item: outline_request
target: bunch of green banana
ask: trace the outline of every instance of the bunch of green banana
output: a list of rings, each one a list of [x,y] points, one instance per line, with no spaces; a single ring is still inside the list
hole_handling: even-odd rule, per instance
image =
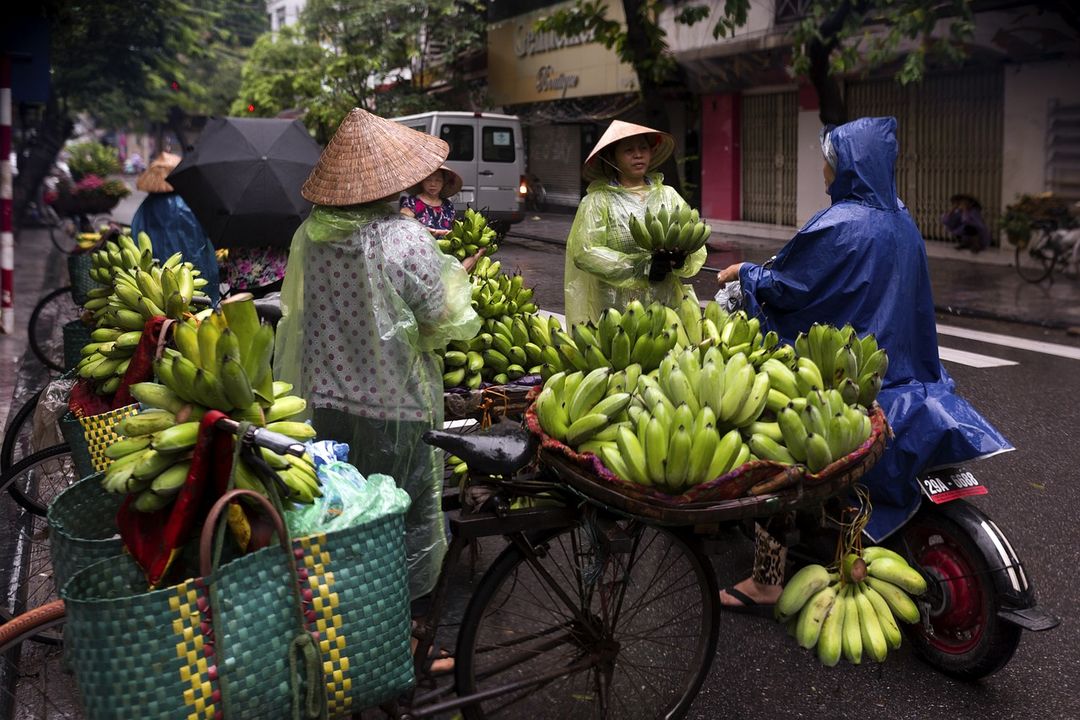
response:
[[[851,324],[842,328],[816,323],[805,333],[801,333],[795,342],[796,354],[812,361],[820,371],[820,389],[837,388],[843,393],[848,402],[870,407],[880,390],[888,368],[888,358],[884,349],[878,347],[875,335],[869,334],[860,339]]]
[[[621,419],[631,400],[631,394],[625,390],[625,372],[622,385],[610,382],[612,374],[611,368],[603,367],[589,372],[558,372],[548,379],[536,400],[536,413],[542,427],[548,434],[574,448],[581,449],[591,439]]]
[[[483,256],[477,263],[471,276],[472,292],[472,308],[483,318],[536,314],[538,308],[532,300],[535,290],[524,286],[524,277],[518,273],[511,277],[500,273],[501,263]]]
[[[855,451],[870,437],[872,430],[871,421],[864,409],[847,404],[837,389],[824,390],[810,390],[804,401],[797,404],[793,401],[776,412],[776,426],[780,436],[771,438],[781,444],[793,462],[805,464],[811,472],[817,473],[833,462]]]
[[[908,594],[920,595],[926,590],[925,579],[898,554],[881,547],[867,547],[860,557],[850,553],[844,558],[842,573],[831,572],[821,565],[808,565],[801,569],[788,581],[776,605],[776,618],[783,622],[794,621],[796,641],[805,649],[815,648],[820,661],[828,667],[836,666],[842,654],[851,664],[860,664],[864,655],[877,662],[883,661],[889,650],[899,648],[902,638],[897,619],[906,623],[917,623],[921,613]]]
[[[586,372],[603,367],[622,370],[633,364],[640,365],[643,371],[649,372],[655,369],[668,351],[676,345],[678,320],[673,311],[656,301],[647,308],[639,301],[632,300],[622,312],[613,308],[605,310],[596,325],[590,322],[574,325],[569,333],[562,331],[553,332],[551,338],[562,361],[562,367]]]
[[[104,451],[112,461],[103,478],[103,485],[108,492],[137,494],[133,505],[137,510],[149,512],[165,508],[185,484],[191,464],[192,452],[197,440],[200,420],[208,408],[184,398],[164,384],[145,382],[131,385],[131,394],[143,407],[142,411],[121,421],[116,428],[120,438]],[[277,455],[264,449],[263,457],[277,472],[283,483],[284,497],[297,502],[310,502],[320,494],[311,459]],[[309,424],[281,419],[276,419],[264,425],[269,429],[300,441],[312,440],[316,433]],[[236,469],[236,486],[266,493],[265,488],[252,470],[245,465]],[[275,389],[284,401],[291,388],[286,383],[276,383]],[[268,413],[267,417],[277,418],[276,414]]]
[[[482,248],[487,248],[485,257],[497,252],[498,246],[495,241],[497,232],[489,226],[485,217],[471,208],[467,208],[462,220],[455,220],[449,232],[437,240],[440,250],[461,260],[474,255]]]
[[[683,204],[670,210],[663,204],[654,215],[647,207],[643,220],[631,215],[629,219],[629,229],[634,242],[647,252],[668,251],[689,255],[702,247],[711,233],[711,227],[700,220],[699,211]]]
[[[91,334],[91,342],[82,348],[82,359],[75,368],[81,377],[95,381],[95,390],[100,394],[110,394],[118,389],[140,339],[143,326],[151,317],[160,316],[181,319],[189,312],[192,297],[202,294],[199,283],[205,284],[191,264],[182,262],[182,257],[178,252],[161,265],[154,260],[149,236],[140,232],[137,246],[130,236],[122,235],[92,255],[97,277],[107,278],[107,285],[91,289],[84,307],[91,315],[97,328]]]
[[[452,341],[443,353],[444,372],[443,379],[444,388],[463,387],[477,390],[484,382],[500,385],[516,380],[526,375],[542,374],[546,366],[552,373],[562,368],[562,361],[552,344],[552,332],[563,332],[559,321],[552,315],[546,319],[534,314],[519,315],[497,318],[485,318],[479,333],[469,341]]]

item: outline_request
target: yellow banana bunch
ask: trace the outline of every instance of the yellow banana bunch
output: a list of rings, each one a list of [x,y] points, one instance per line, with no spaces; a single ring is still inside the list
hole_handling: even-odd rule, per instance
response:
[[[91,335],[91,342],[82,349],[82,359],[75,368],[81,377],[95,381],[95,390],[100,394],[110,394],[118,388],[141,337],[142,328],[148,319],[160,315],[180,320],[189,311],[192,299],[205,283],[190,263],[182,263],[180,255],[175,255],[163,264],[154,261],[151,240],[145,233],[139,233],[138,244],[127,234],[106,242],[102,249],[91,254],[92,269],[89,274],[103,286],[89,290],[84,308],[90,313],[96,328]]]
[[[881,547],[867,547],[859,555],[852,553],[845,555],[841,572],[833,572],[821,565],[808,565],[799,570],[786,584],[774,611],[780,622],[795,621],[795,640],[805,649],[816,648],[817,657],[828,667],[836,666],[842,656],[853,664],[859,664],[865,656],[879,663],[884,660],[888,651],[897,649],[903,640],[898,622],[916,623],[920,617],[918,608],[908,593],[919,595],[927,590],[925,580],[899,554]]]
[[[149,513],[167,507],[183,487],[190,470],[192,453],[198,437],[199,421],[208,408],[162,383],[144,382],[131,385],[131,394],[144,408],[142,412],[124,419],[116,426],[120,438],[105,450],[105,454],[113,461],[103,477],[103,485],[108,492],[137,494],[132,507]],[[310,457],[301,459],[276,455],[264,449],[264,458],[278,471],[285,499],[308,503],[321,494]],[[286,419],[305,409],[304,400],[288,394],[292,387],[284,383],[274,383],[278,396],[265,412],[259,411],[256,424],[265,425],[268,429],[301,441],[313,439],[316,433],[310,425]],[[236,486],[265,493],[265,487],[249,466],[243,465],[235,469]],[[256,420],[237,412],[233,418]]]
[[[489,226],[486,218],[480,213],[471,208],[467,208],[462,219],[454,221],[449,232],[436,241],[441,251],[462,260],[475,255],[481,248],[487,248],[485,257],[489,256],[498,250],[498,246],[496,242],[497,232]]]

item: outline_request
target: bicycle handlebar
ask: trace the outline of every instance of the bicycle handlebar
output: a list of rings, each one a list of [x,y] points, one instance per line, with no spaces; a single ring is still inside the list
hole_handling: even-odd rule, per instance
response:
[[[279,433],[258,427],[250,427],[248,432],[241,440],[272,451],[279,455],[290,454],[301,458],[306,451],[304,443]],[[215,422],[216,429],[238,435],[240,431],[240,423],[228,417],[224,417]]]

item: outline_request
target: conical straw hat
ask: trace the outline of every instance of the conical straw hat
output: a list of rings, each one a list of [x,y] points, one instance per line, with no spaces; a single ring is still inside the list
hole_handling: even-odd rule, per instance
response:
[[[148,168],[136,178],[136,188],[141,191],[149,193],[167,193],[174,192],[173,186],[166,181],[166,177],[180,164],[181,160],[180,156],[167,152],[163,152],[153,160]]]
[[[449,146],[442,140],[356,108],[344,119],[301,189],[302,196],[314,204],[333,206],[354,205],[378,200],[410,188],[440,167],[449,153]]]
[[[668,133],[644,126],[618,120],[614,120],[599,140],[584,163],[583,170],[584,177],[591,182],[606,176],[601,165],[600,152],[605,148],[614,144],[623,139],[644,134],[649,136],[649,142],[653,149],[653,154],[647,169],[649,172],[653,171],[669,158],[674,149],[674,138]]]

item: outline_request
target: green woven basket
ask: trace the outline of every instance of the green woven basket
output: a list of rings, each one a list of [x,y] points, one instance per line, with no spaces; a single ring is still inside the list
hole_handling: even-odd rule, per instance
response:
[[[90,276],[90,271],[92,267],[91,252],[80,252],[68,255],[67,261],[72,291],[72,296],[75,303],[80,306],[84,305],[88,299],[88,292],[91,288],[104,287]]]
[[[106,492],[101,484],[102,472],[84,478],[63,491],[49,506],[47,517],[50,533],[50,550],[53,567],[55,585],[58,589],[77,572],[101,560],[124,553],[115,520],[117,512],[123,500],[123,496]]]
[[[89,450],[85,435],[85,431],[82,425],[73,413],[69,411],[59,421],[60,430],[66,442],[70,445],[72,458],[75,465],[77,476],[84,478],[96,472]]]
[[[144,572],[128,554],[97,562],[72,576],[60,592],[66,606],[65,644],[88,718],[138,718],[144,720],[183,718],[325,718],[323,699],[316,695],[303,698],[305,688],[315,688],[323,682],[316,651],[298,613],[299,591],[292,555],[285,542],[236,558],[213,570],[174,586],[148,591]]]
[[[332,718],[346,718],[398,696],[413,685],[414,677],[410,645],[410,606],[403,514],[394,514],[351,528],[300,538],[293,542],[301,582],[307,581],[311,589],[311,599],[304,607],[308,629],[317,635],[326,685],[328,715]]]
[[[64,366],[69,369],[74,368],[80,361],[82,357],[82,348],[90,342],[92,329],[88,327],[80,320],[75,320],[64,324],[62,329],[64,362]]]

